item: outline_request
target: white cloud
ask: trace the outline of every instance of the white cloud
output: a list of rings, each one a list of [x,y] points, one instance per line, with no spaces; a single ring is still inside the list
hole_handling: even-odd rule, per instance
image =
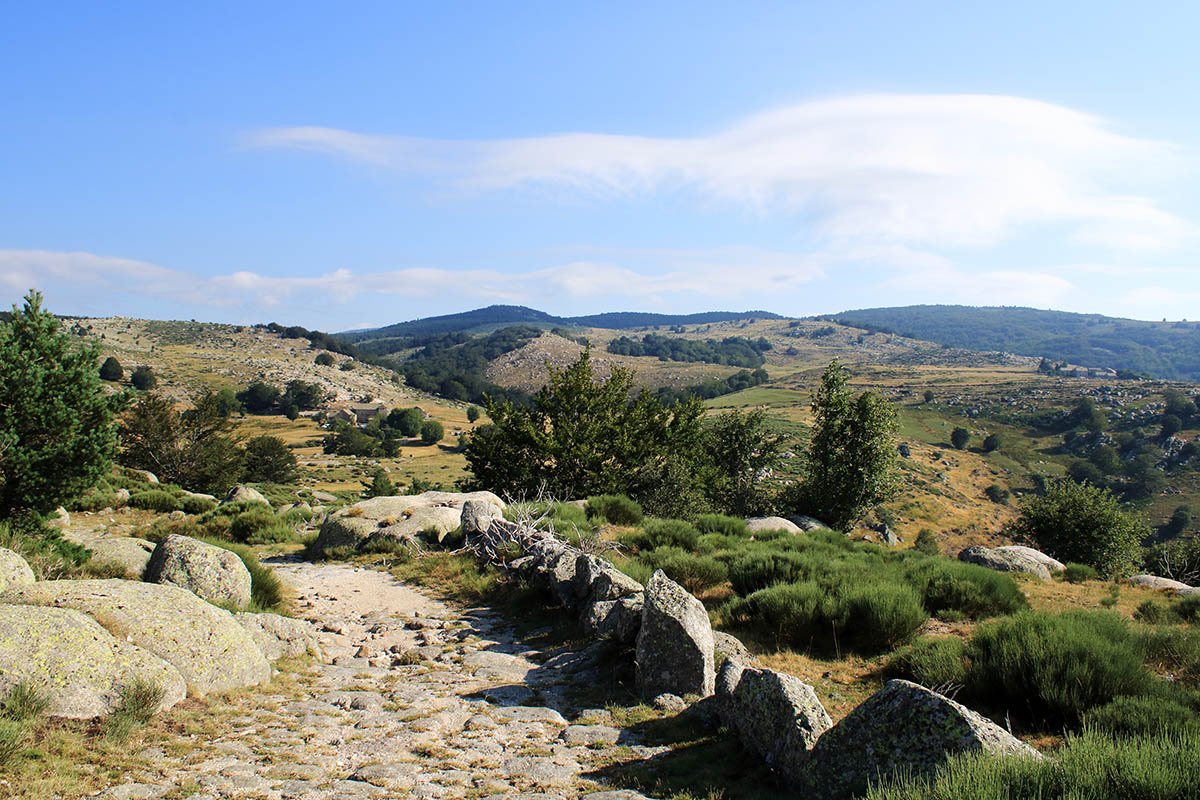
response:
[[[1100,119],[1071,109],[1018,97],[982,95],[871,95],[811,102],[751,116],[712,136],[674,139],[587,133],[469,142],[364,134],[317,126],[259,130],[246,139],[249,146],[306,149],[441,178],[472,190],[501,190],[533,186],[555,186],[602,196],[632,196],[688,187],[708,199],[742,204],[766,212],[800,213],[814,222],[818,233],[838,241],[988,246],[1035,226],[1064,226],[1075,241],[1108,247],[1146,249],[1169,247],[1195,235],[1194,226],[1136,192],[1150,178],[1166,176],[1185,160],[1170,145],[1114,134]]]

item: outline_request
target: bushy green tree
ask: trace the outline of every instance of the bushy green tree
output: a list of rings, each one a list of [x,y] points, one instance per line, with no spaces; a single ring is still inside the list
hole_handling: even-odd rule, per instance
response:
[[[140,391],[148,391],[157,387],[157,378],[150,367],[146,365],[141,365],[136,367],[130,377],[130,381],[134,388]]]
[[[1146,523],[1136,515],[1124,511],[1115,497],[1106,490],[1064,479],[1047,483],[1045,494],[1028,496],[1022,503],[1020,516],[1010,529],[1014,538],[1029,541],[1059,560],[1090,565],[1108,578],[1129,574],[1140,562],[1142,541],[1149,533]]]
[[[951,442],[954,447],[959,450],[963,450],[969,443],[971,436],[969,429],[961,427],[955,427],[951,433]]]
[[[83,345],[62,331],[58,319],[42,308],[42,296],[33,290],[25,297],[23,309],[14,308],[10,322],[0,322],[0,519],[23,509],[43,514],[96,484],[109,469],[117,442],[113,421],[113,404],[102,391],[96,364],[98,353],[96,347]]]
[[[467,408],[466,415],[469,423],[475,423],[479,418],[481,414],[480,407],[472,405]]]
[[[245,447],[245,463],[244,480],[255,482],[289,483],[297,476],[297,461],[295,455],[279,437],[264,435],[249,440]]]
[[[102,380],[112,382],[118,382],[124,380],[124,370],[119,361],[114,356],[109,356],[102,364],[99,372],[99,376]]]
[[[895,434],[898,429],[896,411],[884,400],[870,391],[854,397],[847,385],[845,371],[839,361],[835,360],[825,370],[821,384],[812,401],[814,421],[813,434],[806,458],[804,477],[793,495],[793,504],[837,529],[848,530],[872,507],[890,498],[897,488]]]
[[[441,423],[435,420],[427,420],[421,425],[420,434],[422,442],[427,445],[432,445],[437,443],[444,437],[444,429]]]
[[[330,352],[323,352],[318,354],[314,360],[314,364],[321,366],[330,366],[334,364],[335,360]]]
[[[363,494],[363,498],[369,498],[394,495],[398,492],[395,485],[383,469],[378,469],[374,472],[371,484],[365,487]]]
[[[769,511],[773,498],[762,477],[778,466],[784,442],[782,437],[772,435],[766,425],[766,413],[759,409],[744,413],[734,410],[707,420],[705,427],[705,447],[715,467],[712,485],[708,493],[714,505],[725,513],[742,517],[762,515]]]
[[[278,388],[259,381],[251,384],[241,392],[237,393],[236,398],[245,408],[247,412],[254,414],[262,414],[271,411],[279,404],[282,394]]]
[[[324,402],[325,392],[319,385],[297,379],[289,382],[284,393],[279,401],[279,405],[284,408],[294,406],[300,410],[312,410],[317,408]]]
[[[119,460],[125,466],[151,471],[166,482],[175,483],[191,491],[219,493],[226,491],[240,479],[243,471],[243,451],[232,434],[233,425],[227,414],[222,413],[222,403],[217,392],[208,391],[194,398],[192,408],[179,412],[171,399],[155,392],[147,392],[122,416],[120,429],[121,449]]]
[[[403,409],[391,409],[385,421],[386,426],[400,432],[403,436],[414,437],[419,435],[424,421],[424,414],[420,409],[414,407]]]
[[[991,433],[984,438],[982,445],[985,452],[993,452],[999,449],[1003,443],[1002,437],[997,433]]]

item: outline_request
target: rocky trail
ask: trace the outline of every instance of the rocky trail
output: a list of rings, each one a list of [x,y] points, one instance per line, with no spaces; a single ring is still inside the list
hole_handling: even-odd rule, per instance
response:
[[[343,565],[282,561],[273,567],[297,591],[300,613],[318,629],[325,658],[294,675],[301,691],[278,694],[265,687],[235,724],[181,756],[154,749],[143,754],[149,767],[135,782],[112,787],[99,795],[106,800],[136,800],[183,796],[196,800],[242,797],[276,800],[359,800],[365,798],[590,798],[596,800],[639,798],[643,795],[602,786],[586,775],[611,761],[652,757],[667,749],[641,746],[631,732],[614,726],[610,711],[576,705],[585,690],[607,681],[601,644],[580,651],[531,649],[501,616],[488,609],[460,610],[424,595],[383,572]]]

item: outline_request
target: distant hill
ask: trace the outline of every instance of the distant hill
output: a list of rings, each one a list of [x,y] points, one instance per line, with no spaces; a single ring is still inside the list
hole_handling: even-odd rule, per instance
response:
[[[959,348],[988,351],[1002,351],[1092,367],[1107,367],[1169,379],[1200,381],[1200,322],[1150,322],[1085,314],[1012,307],[979,307],[936,305],[851,310],[817,318],[883,333],[891,333]]]
[[[590,327],[622,330],[642,327],[715,323],[754,318],[761,319],[781,319],[778,315],[762,311],[730,312],[707,312],[684,315],[674,315],[638,312],[613,312],[575,317],[557,317],[541,311],[522,306],[494,305],[470,311],[398,323],[374,329],[350,331],[338,334],[338,338],[349,343],[388,338],[421,337],[453,332],[483,333],[507,325],[529,324],[546,327]]]

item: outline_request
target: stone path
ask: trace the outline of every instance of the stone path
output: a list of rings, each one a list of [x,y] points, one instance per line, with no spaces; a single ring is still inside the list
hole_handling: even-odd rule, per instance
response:
[[[135,783],[111,788],[99,796],[107,800],[151,800],[165,796],[187,796],[192,800],[244,797],[278,800],[364,800],[368,798],[590,798],[600,800],[643,797],[633,792],[608,790],[583,776],[598,764],[611,762],[616,747],[623,759],[653,757],[667,748],[643,747],[603,709],[574,707],[580,689],[606,682],[602,645],[575,652],[538,652],[521,643],[500,616],[484,608],[462,612],[417,592],[382,572],[334,564],[282,563],[274,568],[298,592],[300,612],[320,629],[325,662],[298,676],[303,689],[301,697],[261,693],[250,715],[185,757],[172,757],[161,751],[146,752],[151,769]]]

